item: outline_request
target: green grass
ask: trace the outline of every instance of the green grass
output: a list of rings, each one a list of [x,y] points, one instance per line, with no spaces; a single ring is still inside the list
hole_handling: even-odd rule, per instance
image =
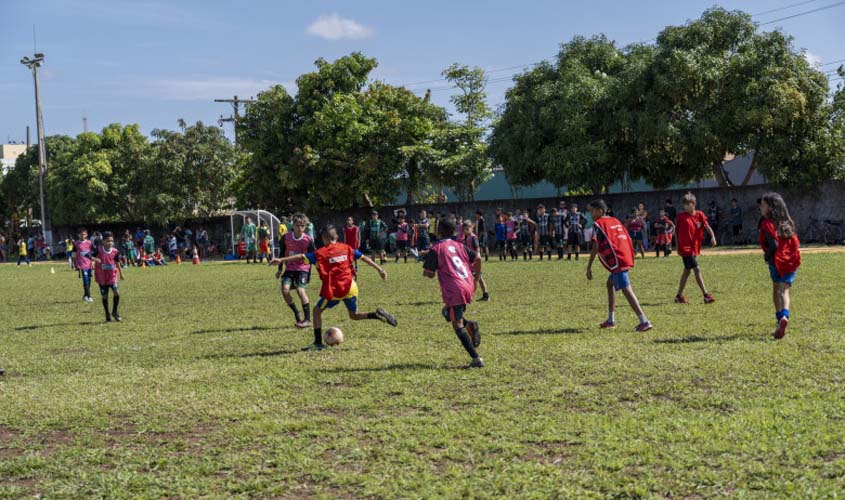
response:
[[[637,321],[627,305],[617,308],[617,331],[601,332],[596,327],[606,314],[603,270],[592,283],[584,279],[585,262],[490,263],[485,268],[494,301],[470,305],[469,316],[482,322],[484,370],[459,370],[469,359],[441,316],[437,282],[422,278],[419,265],[388,265],[389,280],[382,284],[372,269],[362,269],[360,307],[368,311],[379,305],[397,314],[399,329],[375,322],[350,322],[340,307],[327,314],[327,325],[339,325],[347,335],[344,346],[317,353],[300,353],[312,332],[295,330],[270,268],[232,263],[129,270],[123,283],[122,324],[103,324],[100,303],[83,304],[77,275],[60,266],[0,267],[0,363],[8,372],[0,381],[0,498],[161,497],[399,498],[748,497],[835,497],[845,491],[845,353],[842,278],[845,254],[806,254],[794,289],[792,330],[783,342],[769,337],[774,324],[767,270],[758,254],[702,256],[703,274],[719,302],[705,306],[691,287],[688,307],[671,303],[682,265],[679,258],[639,261],[631,281],[656,329],[644,335],[631,332]],[[313,282],[308,291],[314,299],[319,286]]]

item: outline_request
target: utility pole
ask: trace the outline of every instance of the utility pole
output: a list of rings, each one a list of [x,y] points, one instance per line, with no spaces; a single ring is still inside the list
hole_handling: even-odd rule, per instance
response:
[[[45,242],[50,247],[52,247],[52,236],[49,222],[47,218],[46,200],[44,188],[45,178],[47,169],[46,146],[44,135],[43,122],[40,99],[38,69],[44,61],[44,53],[35,53],[31,60],[28,56],[22,57],[21,63],[33,71],[35,96],[37,127],[37,133],[39,160],[39,180],[41,215],[41,226]]]
[[[234,128],[234,142],[236,146],[238,142],[238,127],[237,123],[240,117],[240,104],[248,104],[258,102],[254,99],[239,99],[236,94],[232,99],[214,99],[214,102],[223,103],[230,103],[233,107],[233,115],[225,119],[222,115],[218,121],[219,124],[222,128],[224,122],[233,122]]]

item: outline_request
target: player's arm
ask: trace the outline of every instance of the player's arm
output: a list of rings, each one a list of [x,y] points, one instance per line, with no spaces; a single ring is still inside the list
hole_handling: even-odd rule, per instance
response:
[[[597,254],[598,245],[596,241],[597,240],[593,240],[591,246],[591,250],[587,268],[586,272],[586,276],[588,280],[592,280],[593,276],[592,275],[592,269],[591,271],[592,266]]]
[[[481,257],[478,252],[471,250],[467,252],[470,263],[471,271],[475,277],[481,272],[482,265],[482,261]]]
[[[285,257],[280,257],[275,258],[268,262],[268,265],[278,264],[279,265],[289,262],[294,262],[303,260],[307,260],[307,257],[303,254],[299,253],[301,254],[297,254]]]
[[[433,278],[436,276],[436,272],[438,265],[437,255],[434,251],[429,251],[426,255],[423,264],[423,277]]]
[[[118,265],[117,267],[119,276],[119,278],[121,281],[125,280],[125,277],[122,266]]]
[[[386,271],[369,257],[365,255],[361,254],[360,259],[372,268],[376,269],[382,280],[387,280],[387,275]]]
[[[711,243],[713,247],[717,246],[717,242],[715,234],[712,228],[709,223],[710,222],[706,220],[705,227],[710,237]]]
[[[775,235],[770,232],[767,227],[763,229],[764,241],[764,258],[765,262],[769,263],[773,263],[774,256],[778,247],[778,243]]]

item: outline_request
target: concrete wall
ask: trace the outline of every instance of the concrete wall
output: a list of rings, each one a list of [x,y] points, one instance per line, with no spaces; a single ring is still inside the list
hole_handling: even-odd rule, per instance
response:
[[[798,228],[800,237],[805,234],[811,218],[821,219],[845,220],[845,182],[831,181],[811,190],[778,189],[785,199]],[[756,200],[773,188],[766,185],[755,185],[742,187],[722,188],[699,188],[689,189],[697,196],[699,208],[706,211],[710,201],[715,200],[722,214],[721,218],[724,223],[728,223],[730,200],[735,197],[743,211],[743,224],[746,231],[756,228],[758,217]],[[561,198],[533,198],[514,201],[510,200],[480,201],[466,203],[454,203],[408,206],[388,206],[379,209],[381,218],[389,222],[395,210],[405,209],[410,217],[415,217],[421,208],[439,213],[455,212],[468,218],[478,209],[483,210],[489,222],[496,209],[534,208],[541,202],[548,207],[557,206]],[[614,193],[601,196],[613,209],[617,216],[623,216],[640,203],[644,203],[651,216],[656,216],[659,209],[663,207],[665,199],[671,199],[675,207],[680,210],[680,201],[687,189],[630,193]],[[348,215],[354,215],[356,222],[369,217],[370,209],[355,209],[332,215],[316,218],[315,226],[331,223],[341,226]],[[582,208],[598,195],[564,197],[567,203],[577,202]]]

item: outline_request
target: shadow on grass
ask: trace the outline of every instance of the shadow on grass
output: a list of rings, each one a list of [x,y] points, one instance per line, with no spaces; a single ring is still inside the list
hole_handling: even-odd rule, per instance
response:
[[[560,328],[554,329],[548,328],[550,329],[524,330],[497,332],[495,335],[546,335],[569,334],[574,334],[587,333],[587,329],[575,328]]]
[[[95,322],[88,321],[84,322],[72,323],[73,322],[65,323],[44,324],[36,325],[32,325],[16,327],[15,328],[16,331],[20,331],[35,330],[39,329],[55,327],[74,326],[86,326],[104,324],[106,323],[101,322]]]
[[[366,372],[382,372],[389,371],[412,370],[428,370],[451,369],[457,369],[463,367],[440,366],[418,363],[404,363],[402,364],[395,364],[371,367],[345,368],[342,367],[324,370],[321,372],[335,373]]]
[[[660,344],[678,344],[701,343],[718,343],[740,339],[753,340],[753,338],[745,335],[736,334],[728,336],[706,337],[697,335],[692,335],[679,338],[657,339],[652,342]]]
[[[284,356],[301,352],[301,349],[286,349],[288,350],[266,351],[240,354],[236,353],[207,355],[202,358],[204,359],[214,359],[237,358],[267,357]]]
[[[237,327],[231,328],[211,329],[197,330],[192,332],[192,334],[224,333],[244,332],[251,331],[269,330],[272,327],[262,326],[251,326],[249,327]]]
[[[434,305],[438,305],[442,304],[442,302],[436,301],[419,301],[417,302],[402,302],[396,303],[396,305],[401,306],[416,306],[414,307],[421,306]]]

